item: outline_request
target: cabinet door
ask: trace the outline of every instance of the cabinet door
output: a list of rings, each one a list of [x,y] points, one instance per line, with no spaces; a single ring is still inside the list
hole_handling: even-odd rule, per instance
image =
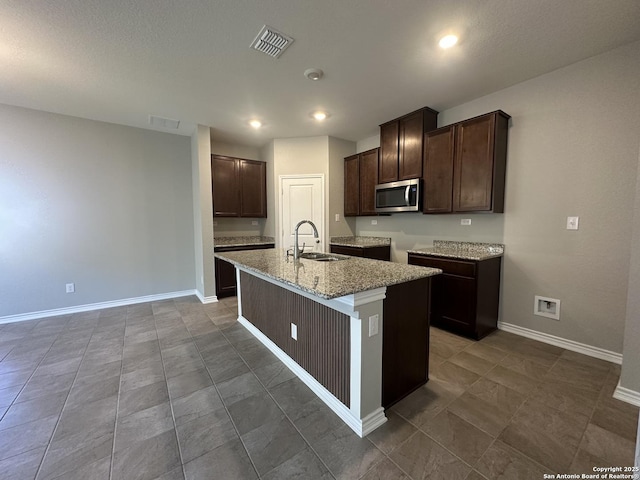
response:
[[[359,179],[360,183],[359,190],[359,215],[376,215],[375,204],[375,187],[378,182],[378,149],[374,149],[360,154],[359,165]]]
[[[423,111],[420,110],[399,120],[399,128],[398,179],[402,180],[422,177],[423,135]]]
[[[454,157],[454,139],[455,127],[452,125],[424,134],[424,159],[423,200],[423,213],[447,213],[452,211]]]
[[[216,155],[212,155],[212,188],[214,217],[238,217],[240,214],[240,198],[239,171],[237,159]]]
[[[432,285],[432,319],[434,323],[449,329],[468,334],[475,332],[476,302],[476,280],[472,278],[462,277],[444,273],[433,278]]]
[[[489,114],[457,124],[455,152],[453,202],[453,208],[456,212],[479,211],[488,211],[492,209],[492,200],[494,169],[494,150],[495,114]]]
[[[240,193],[241,217],[266,218],[267,214],[266,201],[266,163],[257,161],[247,160],[238,160],[240,171]]]
[[[219,298],[236,295],[236,278],[235,267],[228,262],[215,258],[215,270],[216,292],[217,297]]]
[[[344,169],[344,216],[355,216],[359,215],[360,191],[359,154],[345,158]]]
[[[389,122],[380,126],[380,153],[379,174],[378,183],[385,183],[397,181],[398,177],[398,161],[399,121],[395,121]]]

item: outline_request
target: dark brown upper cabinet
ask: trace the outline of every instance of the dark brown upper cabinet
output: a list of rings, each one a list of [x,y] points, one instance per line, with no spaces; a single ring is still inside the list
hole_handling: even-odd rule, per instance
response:
[[[239,165],[237,159],[223,156],[212,155],[212,188],[214,217],[240,217],[240,190]]]
[[[378,169],[379,149],[378,148],[350,156],[345,158],[344,171],[344,216],[357,216],[376,215],[375,206],[375,186],[378,182]]]
[[[501,111],[496,111],[426,133],[424,139],[423,213],[483,212],[504,213],[504,197],[508,123],[510,116]]]
[[[357,154],[344,158],[344,216],[355,216],[359,215],[359,200],[360,196],[359,187],[360,180],[359,173],[359,155]]]
[[[501,111],[492,113],[461,122],[456,127],[456,138],[454,164],[453,209],[457,212],[466,212],[481,211],[499,213],[504,213],[504,196],[508,123],[510,116]]]
[[[267,218],[266,191],[266,163],[257,161],[240,159],[239,163],[240,167],[240,217]]]
[[[212,185],[214,217],[240,217],[263,218],[267,217],[266,194],[266,164],[262,162],[216,155],[212,155]]]
[[[389,122],[380,125],[380,155],[378,183],[384,183],[422,177],[423,161],[423,139],[424,133],[433,130],[437,127],[437,112],[427,107],[421,109]]]
[[[452,213],[453,193],[453,179],[455,136],[455,126],[451,125],[426,133],[424,139],[423,194],[423,213]]]

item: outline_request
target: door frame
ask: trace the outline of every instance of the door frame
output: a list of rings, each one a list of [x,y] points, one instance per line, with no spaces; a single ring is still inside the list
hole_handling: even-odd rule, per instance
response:
[[[282,244],[283,230],[282,220],[284,216],[284,203],[283,199],[284,195],[284,188],[283,183],[285,179],[302,179],[319,178],[321,185],[321,225],[316,225],[322,233],[323,250],[327,251],[329,239],[326,229],[325,206],[325,176],[322,172],[316,174],[298,174],[278,175],[278,191],[280,192],[278,196],[277,225],[276,248],[284,248]]]

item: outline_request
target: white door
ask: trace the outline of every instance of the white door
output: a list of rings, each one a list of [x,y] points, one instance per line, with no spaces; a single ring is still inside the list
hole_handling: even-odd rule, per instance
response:
[[[280,208],[281,214],[281,247],[288,249],[294,245],[294,228],[300,220],[311,220],[318,230],[319,238],[315,239],[311,225],[303,224],[299,229],[299,248],[304,242],[306,251],[312,250],[324,252],[324,179],[323,175],[302,175],[298,176],[280,176],[281,194]]]

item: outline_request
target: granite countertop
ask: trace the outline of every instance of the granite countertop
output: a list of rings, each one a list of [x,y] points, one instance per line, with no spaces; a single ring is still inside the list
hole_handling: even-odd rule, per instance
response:
[[[214,247],[240,247],[245,246],[260,245],[275,244],[274,237],[260,236],[237,236],[233,237],[214,237]]]
[[[391,238],[385,237],[354,236],[348,236],[346,237],[331,237],[330,241],[330,245],[343,246],[361,248],[367,248],[385,246],[389,246],[391,243]]]
[[[300,259],[296,262],[281,249],[271,249],[216,253],[215,256],[243,268],[263,275],[298,289],[325,299],[330,299],[391,285],[398,284],[443,273],[440,269],[430,268],[355,257],[348,257],[342,261],[320,262],[309,259]]]
[[[408,253],[427,256],[441,257],[468,260],[480,261],[503,256],[504,254],[504,245],[491,243],[465,242],[434,240],[433,247],[412,250],[408,250]]]

